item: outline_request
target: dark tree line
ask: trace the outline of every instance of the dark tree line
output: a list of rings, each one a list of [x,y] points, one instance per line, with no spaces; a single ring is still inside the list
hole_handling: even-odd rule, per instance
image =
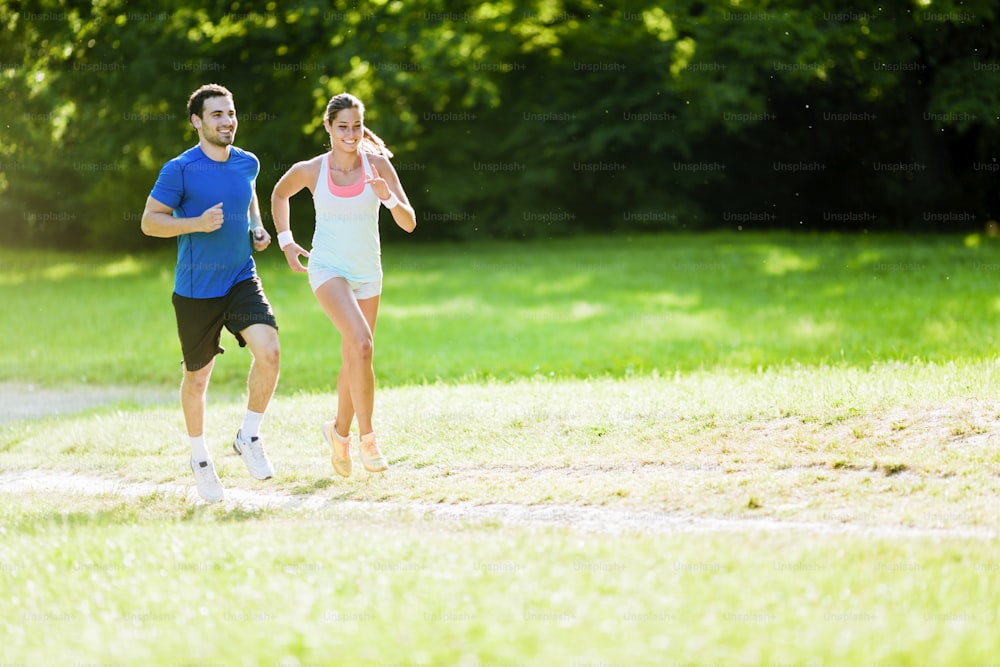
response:
[[[258,188],[265,210],[272,185],[290,164],[326,150],[321,113],[329,96],[347,89],[367,102],[367,123],[386,140],[418,214],[422,238],[530,238],[582,232],[776,228],[937,231],[979,228],[1000,211],[1000,31],[992,1],[871,4],[846,10],[832,2],[745,0],[738,4],[691,1],[472,3],[421,0],[406,3],[246,2],[175,2],[170,10],[155,2],[0,2],[0,97],[3,125],[0,147],[0,225],[8,242],[133,248],[149,243],[138,231],[138,216],[161,164],[195,142],[184,112],[185,97],[202,82],[220,82],[234,91],[241,122],[237,142],[262,160]],[[293,199],[294,226],[311,227],[311,204]]]

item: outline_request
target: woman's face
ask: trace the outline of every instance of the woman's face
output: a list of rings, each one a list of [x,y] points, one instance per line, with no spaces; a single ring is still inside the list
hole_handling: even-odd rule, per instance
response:
[[[333,148],[356,153],[360,147],[363,136],[363,115],[358,108],[346,108],[338,111],[332,120],[324,122],[330,136],[331,144]]]

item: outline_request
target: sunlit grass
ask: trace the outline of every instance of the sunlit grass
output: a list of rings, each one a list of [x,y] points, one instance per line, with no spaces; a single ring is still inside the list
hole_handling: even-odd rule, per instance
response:
[[[0,291],[17,332],[0,352],[0,379],[43,384],[134,385],[136,397],[69,415],[0,423],[0,469],[168,485],[166,490],[137,495],[0,491],[1,660],[13,664],[404,664],[408,665],[919,664],[987,665],[997,653],[997,496],[1000,491],[1000,373],[993,342],[1000,314],[991,279],[1000,268],[996,245],[960,239],[719,234],[464,246],[386,246],[386,290],[376,339],[378,382],[375,422],[392,469],[383,476],[334,477],[318,426],[334,414],[338,342],[301,276],[290,274],[272,252],[260,266],[281,324],[284,375],[262,429],[277,475],[266,483],[251,479],[229,445],[243,413],[247,353],[228,340],[209,396],[206,435],[223,481],[229,490],[310,500],[309,508],[256,509],[192,503],[188,450],[176,397],[179,355],[170,300],[172,258],[166,254],[125,258],[0,252]],[[732,530],[705,534],[597,531],[508,524],[499,508],[519,506],[665,516],[692,522],[731,521]],[[429,508],[451,508],[459,519],[434,519]]]
[[[509,379],[537,375],[584,378],[719,368],[753,370],[778,366],[840,364],[863,368],[874,362],[975,360],[994,354],[993,335],[1000,326],[1000,311],[991,280],[1000,270],[1000,245],[988,239],[969,245],[960,237],[712,234],[590,238],[547,242],[452,245],[387,244],[384,250],[385,288],[376,339],[379,385]],[[19,333],[0,352],[0,378],[49,383],[175,385],[180,356],[170,299],[173,257],[169,252],[123,258],[1,251],[0,292]],[[283,391],[332,389],[339,364],[339,338],[316,303],[303,276],[290,273],[276,251],[258,257],[265,287],[279,319],[283,349]],[[248,357],[226,333],[222,341],[228,352],[217,363],[213,386],[238,391],[244,382]]]
[[[998,492],[1000,421],[1000,365],[993,361],[974,364],[880,364],[867,369],[804,367],[763,372],[709,371],[648,378],[576,380],[537,379],[507,383],[441,384],[382,388],[377,395],[375,423],[393,471],[375,478],[362,472],[346,480],[333,476],[319,426],[335,415],[335,396],[328,393],[281,395],[274,400],[262,429],[278,474],[267,484],[251,480],[230,445],[245,408],[241,397],[211,400],[205,433],[224,484],[238,489],[313,493],[328,499],[373,501],[556,504],[681,512],[689,515],[841,522],[895,526],[1000,529],[992,501]],[[0,430],[0,465],[5,469],[55,469],[113,478],[191,485],[185,434],[179,408],[172,401],[162,407],[127,404],[64,418],[6,424]]]
[[[431,665],[540,664],[810,664],[986,664],[1000,647],[993,628],[999,591],[995,545],[983,541],[873,538],[757,532],[705,535],[602,535],[473,523],[450,526],[404,515],[369,516],[332,507],[290,515],[206,507],[184,510],[174,501],[155,495],[126,503],[110,497],[89,499],[69,507],[46,496],[8,497],[0,508],[5,549],[0,565],[0,627],[4,632],[4,657],[16,664],[77,664],[97,660],[119,664],[426,664]]]

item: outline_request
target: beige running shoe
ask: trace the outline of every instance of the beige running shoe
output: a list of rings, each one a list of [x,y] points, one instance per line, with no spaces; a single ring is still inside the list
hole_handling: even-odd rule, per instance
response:
[[[351,455],[351,436],[350,432],[347,436],[340,436],[335,430],[336,417],[334,421],[328,422],[323,425],[323,433],[324,437],[331,447],[332,452],[330,460],[337,474],[343,477],[349,477],[352,473],[353,467],[353,463]]]
[[[364,469],[371,473],[377,473],[386,471],[389,467],[385,458],[379,449],[374,432],[361,436],[360,456]]]

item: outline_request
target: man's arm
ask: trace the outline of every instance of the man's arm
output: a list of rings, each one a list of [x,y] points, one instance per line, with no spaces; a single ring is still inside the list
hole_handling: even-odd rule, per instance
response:
[[[200,216],[191,218],[179,218],[172,216],[174,210],[150,196],[147,200],[141,219],[141,229],[143,233],[149,236],[161,238],[170,238],[185,234],[197,232],[213,232],[222,226],[224,218],[221,202],[203,212]]]
[[[270,245],[271,238],[263,225],[255,183],[249,209],[250,225],[253,238],[253,246],[255,251],[262,251]]]

